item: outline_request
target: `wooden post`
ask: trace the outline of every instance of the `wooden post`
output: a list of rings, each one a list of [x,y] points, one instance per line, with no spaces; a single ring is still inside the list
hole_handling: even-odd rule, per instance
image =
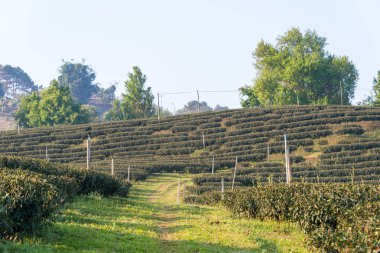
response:
[[[290,170],[289,166],[290,164],[289,159],[290,161],[289,156],[289,150],[287,144],[287,139],[286,135],[284,135],[284,139],[285,153],[285,161],[286,177],[286,183],[289,184],[290,184]]]
[[[213,154],[212,163],[212,175],[214,172],[215,162],[215,158]]]
[[[236,174],[238,160],[238,157],[236,157],[235,166],[233,177],[232,186],[232,192],[234,189],[235,180]]]
[[[88,137],[87,142],[87,170],[90,170],[91,152],[91,141],[90,143],[91,139],[89,135]]]
[[[224,197],[224,177],[222,177],[221,180],[221,194],[222,194],[221,198],[223,201]]]
[[[206,148],[205,141],[205,137],[203,132],[202,134],[203,148],[204,150]]]
[[[111,162],[111,175],[114,176],[114,160],[112,157]]]
[[[342,83],[340,80],[340,91],[341,105],[343,105],[343,92]]]
[[[128,166],[127,175],[127,181],[129,184],[130,180],[130,165]]]
[[[179,205],[180,199],[180,178],[178,181],[177,196],[177,205]]]
[[[197,94],[198,108],[198,112],[200,112],[200,101],[199,96],[199,92],[197,89]]]
[[[157,93],[158,101],[158,115],[157,113],[158,118],[158,122],[160,122],[160,97],[159,93]]]
[[[45,154],[47,163],[49,161],[48,152],[48,148],[46,145],[46,151]]]
[[[268,140],[267,145],[267,159],[269,162],[270,154],[270,145]]]

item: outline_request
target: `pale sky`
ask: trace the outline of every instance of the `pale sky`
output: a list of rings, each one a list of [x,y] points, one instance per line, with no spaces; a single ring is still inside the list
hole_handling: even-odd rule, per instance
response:
[[[347,55],[354,63],[359,71],[360,77],[354,103],[366,96],[372,87],[372,81],[380,67],[380,1],[325,1],[295,1],[213,0],[163,1],[136,0],[132,1],[114,0],[0,0],[0,64],[8,64],[22,67],[37,84],[47,85],[50,81],[58,76],[58,69],[62,59],[79,61],[84,58],[97,74],[97,81],[104,87],[119,80],[118,94],[124,91],[123,83],[134,65],[138,65],[148,77],[147,85],[152,87],[154,93],[160,92],[165,93],[188,91],[236,90],[243,85],[252,83],[255,76],[252,53],[260,39],[274,44],[276,37],[292,27],[298,27],[302,30],[315,29],[319,35],[327,37],[328,49],[331,53],[338,55]],[[201,99],[213,106],[217,104],[226,105],[232,108],[240,107],[239,93],[200,93]],[[163,95],[163,105],[173,111],[173,103],[177,110],[190,100],[196,99],[196,93],[177,95]]]

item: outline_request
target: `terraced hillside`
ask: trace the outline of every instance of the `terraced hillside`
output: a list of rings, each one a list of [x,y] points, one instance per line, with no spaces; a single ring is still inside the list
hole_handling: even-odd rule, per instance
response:
[[[144,179],[149,173],[158,172],[184,171],[193,173],[202,172],[211,172],[212,157],[215,156],[215,171],[234,167],[236,155],[239,162],[237,180],[237,186],[249,186],[258,182],[285,181],[283,162],[283,135],[287,134],[291,155],[293,180],[298,181],[324,182],[339,181],[345,182],[354,180],[372,183],[379,182],[380,151],[380,108],[349,106],[295,106],[291,107],[244,109],[186,115],[164,118],[159,122],[155,119],[145,119],[73,126],[65,126],[28,129],[22,129],[19,135],[16,131],[0,133],[0,153],[9,155],[26,156],[44,159],[47,146],[50,161],[66,163],[86,164],[86,141],[89,135],[92,141],[92,169],[110,171],[112,157],[115,161],[115,172],[120,176],[126,176],[127,166],[131,166],[131,177],[137,179]],[[207,188],[220,183],[220,175],[210,175],[200,183]],[[225,171],[225,181],[229,185],[231,171]]]

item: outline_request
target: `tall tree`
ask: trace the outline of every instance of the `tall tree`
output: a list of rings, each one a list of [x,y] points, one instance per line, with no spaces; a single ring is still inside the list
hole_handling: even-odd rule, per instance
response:
[[[38,90],[38,86],[34,84],[34,83],[27,73],[23,71],[20,67],[13,67],[9,65],[4,66],[0,65],[0,85],[2,85],[4,93],[3,95],[11,99],[17,98],[17,95],[27,94]]]
[[[373,83],[374,99],[373,98],[374,102],[375,107],[376,106],[380,106],[380,71],[378,71],[377,75],[378,76],[374,78]]]
[[[132,73],[128,73],[129,80],[125,82],[126,93],[122,94],[123,99],[122,104],[128,114],[127,118],[136,118],[149,117],[153,115],[155,111],[153,104],[154,97],[151,90],[151,87],[145,87],[145,83],[147,79],[146,75],[142,73],[139,67],[135,66],[134,65]]]
[[[89,113],[81,108],[74,100],[68,87],[61,87],[56,80],[53,80],[48,87],[39,94],[38,92],[34,92],[22,99],[18,110],[16,114],[16,118],[21,126],[28,127],[50,126],[64,124],[72,124],[87,123],[89,120]]]
[[[251,107],[259,105],[314,104],[349,104],[354,95],[355,90],[358,77],[358,73],[354,65],[346,56],[340,57],[330,54],[325,48],[327,44],[326,38],[319,36],[315,31],[307,30],[304,34],[297,28],[292,28],[283,35],[278,37],[276,45],[272,45],[263,41],[259,42],[253,54],[255,61],[254,65],[257,71],[257,75],[252,87],[246,86],[241,88],[241,93],[245,99],[242,100],[242,107]]]
[[[121,101],[117,100],[114,101],[114,107],[104,116],[108,120],[118,120],[140,118],[147,117],[151,117],[155,112],[155,108],[153,104],[154,97],[151,90],[151,87],[145,87],[145,83],[147,79],[146,75],[142,73],[139,67],[135,66],[134,65],[132,73],[128,73],[128,79],[125,83],[126,92],[122,94],[122,98]]]
[[[64,61],[59,70],[60,74],[58,78],[59,85],[69,88],[73,97],[74,97],[75,101],[83,104],[87,104],[90,98],[97,88],[97,86],[93,83],[96,77],[96,75],[92,68],[85,64],[84,60],[81,62],[76,63],[72,62],[68,62]]]

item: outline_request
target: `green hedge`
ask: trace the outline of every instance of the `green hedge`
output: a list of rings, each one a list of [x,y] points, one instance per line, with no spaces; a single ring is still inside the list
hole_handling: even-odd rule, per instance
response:
[[[27,171],[19,170],[0,169],[0,183],[1,187],[0,192],[0,238],[11,239],[16,238],[21,233],[30,233],[35,231],[41,227],[47,220],[50,214],[60,206],[61,202],[61,196],[59,196],[59,190],[39,174]]]
[[[280,220],[286,220],[298,223],[303,230],[309,235],[311,245],[321,249],[326,252],[378,252],[380,244],[379,219],[380,186],[361,185],[323,184],[294,184],[290,185],[270,185],[257,187],[246,190],[226,193],[223,204],[233,212],[249,218]]]

